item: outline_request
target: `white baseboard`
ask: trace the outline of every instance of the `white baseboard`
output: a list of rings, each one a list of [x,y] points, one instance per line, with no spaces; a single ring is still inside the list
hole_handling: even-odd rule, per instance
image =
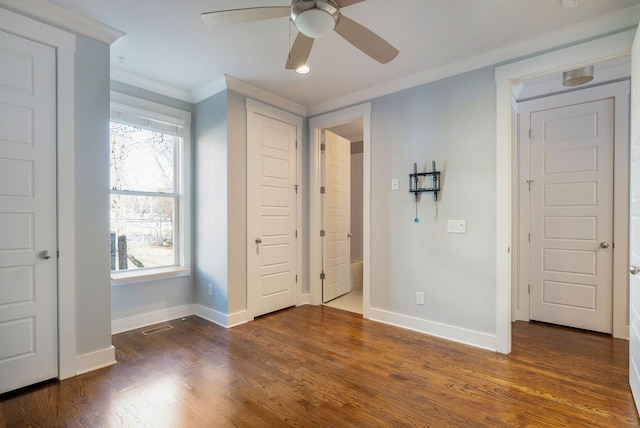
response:
[[[80,375],[95,370],[116,364],[115,353],[115,348],[111,346],[105,349],[77,356],[75,359],[75,375]]]
[[[371,308],[369,314],[369,319],[399,327],[423,333],[456,342],[488,350],[492,351],[496,351],[496,336],[489,334],[466,329],[436,322],[373,308]]]
[[[183,305],[179,306],[173,307],[119,319],[114,319],[111,324],[112,328],[112,334],[116,334],[171,320],[191,315],[194,313],[191,305]]]
[[[196,315],[206,320],[226,328],[234,327],[252,320],[253,318],[249,316],[247,310],[228,315],[208,307],[197,304],[192,304],[193,312]]]
[[[300,294],[299,297],[298,301],[296,305],[297,306],[299,306],[311,304],[311,301],[312,297],[310,293],[306,293],[304,294]]]

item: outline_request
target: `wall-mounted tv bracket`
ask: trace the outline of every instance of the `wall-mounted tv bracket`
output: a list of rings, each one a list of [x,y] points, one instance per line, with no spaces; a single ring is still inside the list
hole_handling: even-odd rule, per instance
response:
[[[423,192],[433,192],[434,202],[437,202],[438,193],[440,190],[440,171],[437,171],[435,161],[432,161],[432,172],[417,172],[417,163],[414,163],[414,173],[409,174],[410,180],[410,186],[409,191],[414,194],[414,198],[416,205],[416,215],[414,222],[419,222],[418,211],[419,194]]]

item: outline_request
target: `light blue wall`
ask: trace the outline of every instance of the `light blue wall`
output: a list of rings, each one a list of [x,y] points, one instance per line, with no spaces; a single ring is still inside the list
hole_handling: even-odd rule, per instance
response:
[[[194,298],[193,275],[184,277],[151,281],[139,283],[111,286],[111,311],[112,321],[143,314],[191,304]],[[186,111],[191,112],[193,117],[194,108],[193,104],[119,82],[111,80],[110,85],[111,90],[121,93],[150,101]],[[192,146],[195,145],[193,135],[193,119],[192,122]],[[108,194],[108,168],[107,171],[107,182],[106,186]],[[108,109],[105,114],[109,115]],[[108,152],[108,142],[106,148]]]
[[[490,67],[470,72],[376,99],[372,101],[371,166],[371,307],[386,311],[482,332],[495,333],[496,182],[495,177],[496,101],[495,97],[494,68]],[[415,204],[409,191],[409,173],[413,172],[413,164],[417,161],[419,171],[431,171],[432,160],[442,172],[442,190],[436,210],[431,194],[423,194],[418,207],[420,222],[414,224]],[[464,235],[447,234],[448,219],[467,220],[468,233]],[[416,291],[425,292],[425,306],[416,305]],[[400,190],[393,192],[390,185],[392,178],[400,178]]]
[[[76,247],[76,353],[80,355],[107,348],[111,346],[111,332],[110,283],[109,264],[110,244],[108,239],[109,227],[109,128],[109,45],[80,35],[76,35],[75,74],[75,135]]]
[[[194,118],[195,125],[194,142],[194,203],[195,227],[194,231],[195,257],[195,303],[199,304],[225,314],[228,313],[228,244],[227,189],[228,184],[227,175],[227,91],[223,91],[196,104]],[[208,296],[208,284],[212,284],[213,294]]]

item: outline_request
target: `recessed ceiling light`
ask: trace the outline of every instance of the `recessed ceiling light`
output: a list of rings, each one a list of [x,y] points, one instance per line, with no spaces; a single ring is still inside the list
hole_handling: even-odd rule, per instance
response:
[[[296,73],[304,75],[310,73],[310,69],[309,66],[305,65],[303,65],[295,70],[296,72]]]

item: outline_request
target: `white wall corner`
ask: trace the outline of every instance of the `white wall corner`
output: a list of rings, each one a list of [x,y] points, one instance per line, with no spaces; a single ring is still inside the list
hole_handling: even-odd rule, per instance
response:
[[[56,24],[68,29],[92,38],[96,40],[111,44],[127,34],[126,33],[83,15],[46,0],[0,0],[0,4],[2,4],[50,23]]]
[[[413,317],[406,315],[373,308],[370,308],[370,320],[376,321],[440,338],[490,351],[496,351],[496,336],[491,334],[476,331],[432,321]]]
[[[297,306],[309,305],[312,304],[312,297],[311,293],[304,293],[299,295],[299,300],[298,298]]]
[[[246,310],[227,315],[214,309],[197,304],[192,304],[193,314],[213,323],[225,328],[229,328],[246,323],[253,320],[253,319]]]
[[[108,348],[77,356],[76,357],[76,365],[75,375],[79,375],[116,364],[115,351],[115,346],[109,346]],[[63,380],[62,376],[60,380]]]
[[[169,321],[187,316],[193,315],[193,311],[191,305],[183,305],[164,309],[154,311],[117,319],[112,319],[111,326],[112,330],[112,334],[116,334],[144,327],[151,325]]]

